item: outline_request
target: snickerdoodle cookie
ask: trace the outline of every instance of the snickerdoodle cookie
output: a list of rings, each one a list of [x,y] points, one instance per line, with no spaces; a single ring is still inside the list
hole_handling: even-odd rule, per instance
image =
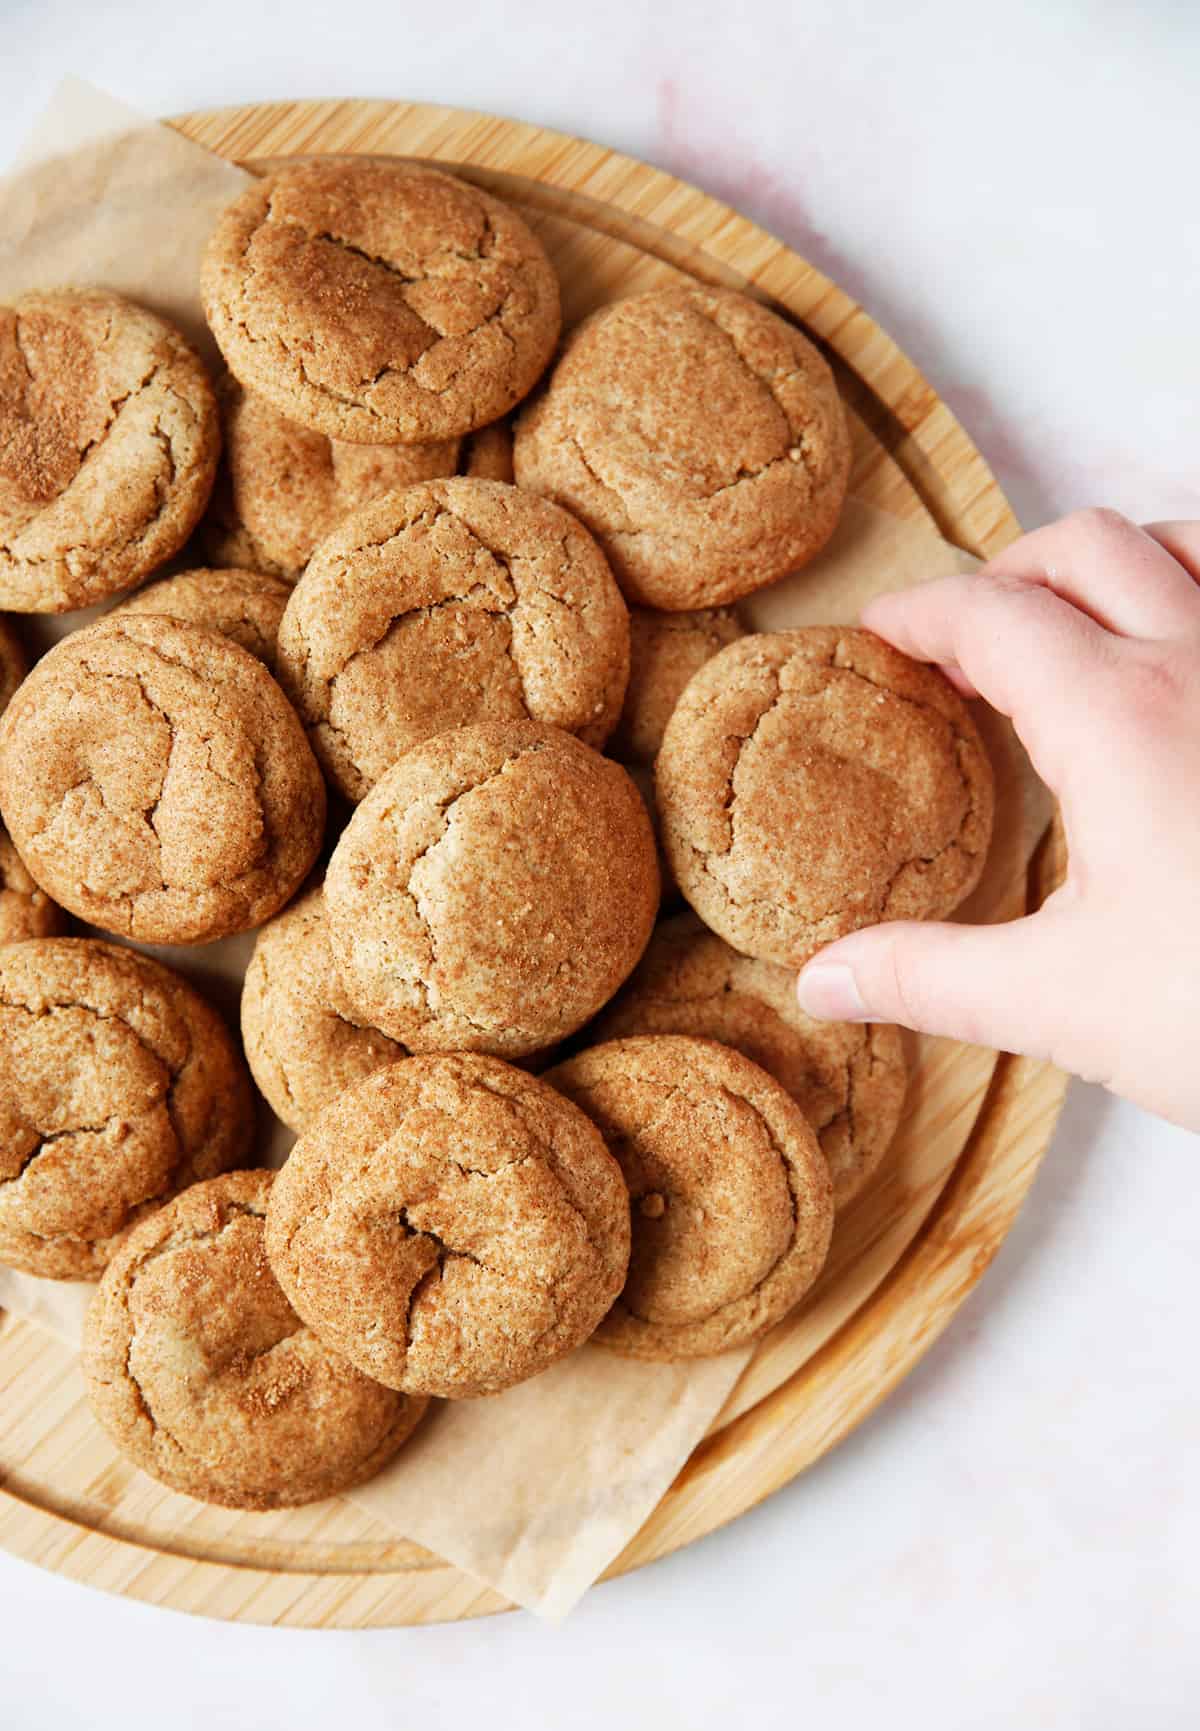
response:
[[[637,607],[630,609],[630,672],[624,706],[607,748],[620,761],[649,764],[658,752],[666,724],[684,688],[695,673],[722,648],[745,634],[733,610],[718,608],[672,613]]]
[[[263,665],[239,645],[207,628],[158,616],[111,616],[62,640],[37,664],[0,720],[0,809],[16,847],[37,882],[73,913],[109,930],[147,942],[200,943],[250,928],[277,910],[303,881],[321,844],[325,803],[323,779],[296,715]]]
[[[786,1090],[763,1070],[732,1049],[707,1040],[665,1035],[618,1040],[590,1048],[548,1072],[546,1079],[593,1118],[624,1174],[632,1205],[632,1242],[628,1277],[621,1296],[595,1335],[598,1343],[635,1358],[674,1360],[719,1352],[755,1339],[782,1317],[810,1289],[825,1261],[833,1228],[833,1202],[829,1173],[814,1132]]]
[[[316,885],[261,928],[244,979],[241,1003],[241,1026],[246,1056],[258,1087],[281,1120],[299,1133],[328,1102],[381,1066],[406,1056],[406,1049],[359,1019],[348,1000],[330,948],[321,886]]]
[[[842,1208],[860,1192],[883,1158],[899,1123],[908,1073],[900,1031],[893,1026],[813,1021],[798,1007],[794,971],[739,955],[688,913],[659,924],[644,956],[624,991],[597,1019],[589,1032],[596,1042],[643,1034],[681,1034],[716,1040],[739,1051],[783,1084],[816,1131],[830,1170],[836,1208]]]
[[[22,861],[6,831],[0,825],[0,945],[32,938],[55,936],[63,932],[67,924],[66,914],[37,884]]]
[[[607,1001],[631,971],[649,939],[660,896],[653,830],[638,792],[622,769],[572,736],[534,722],[482,723],[440,735],[407,753],[384,775],[354,814],[331,857],[324,887],[331,943],[349,997],[362,1018],[414,1050],[488,1051],[512,1058],[537,1051],[578,1028]]]
[[[252,1096],[244,1065],[220,1017],[180,976],[137,952],[91,939],[47,938],[0,946],[0,1261],[37,1275],[68,1279],[97,1279],[124,1228],[183,1187],[236,1165],[246,1156],[253,1130]]]
[[[200,534],[214,564],[245,566],[296,581],[316,546],[353,510],[388,491],[456,473],[501,481],[512,481],[512,435],[506,423],[493,424],[465,437],[426,444],[364,445],[331,440],[284,418],[266,400],[228,378],[218,388],[224,438],[223,460]]]
[[[826,943],[879,920],[944,917],[968,894],[980,877],[990,837],[994,796],[992,769],[978,732],[962,699],[938,670],[911,660],[868,632],[844,627],[815,627],[745,638],[718,653],[689,683],[668,724],[655,771],[663,844],[685,896],[708,925],[741,953],[796,968]]]
[[[206,506],[219,456],[219,425],[215,397],[200,360],[181,334],[163,319],[117,296],[99,291],[62,291],[28,295],[0,311],[0,606],[23,612],[60,612],[85,606],[134,585],[183,546]]]
[[[196,568],[149,584],[111,610],[115,614],[155,614],[208,627],[237,643],[273,670],[279,626],[291,589],[282,579],[258,571],[235,568]]]
[[[233,375],[290,419],[335,439],[372,444],[452,439],[502,417],[531,389],[553,352],[561,323],[558,280],[542,246],[516,211],[489,194],[453,176],[394,160],[328,159],[292,165],[252,185],[224,214],[207,243],[200,286],[209,323]]]
[[[691,285],[651,291],[601,308],[574,332],[543,393],[520,417],[514,453],[517,481],[570,508],[598,537],[629,600],[670,611],[724,604],[770,583],[816,555],[838,521],[848,482],[851,451],[846,419],[829,366],[805,336],[770,310],[733,291]]]
[[[118,1447],[143,1470],[173,1489],[208,1502],[244,1509],[274,1509],[327,1498],[373,1476],[409,1438],[428,1404],[382,1387],[325,1345],[294,1313],[271,1270],[262,1242],[273,1175],[239,1170],[194,1186],[135,1228],[109,1266],[88,1312],[83,1353],[84,1380],[93,1412]]]
[[[329,1106],[294,1147],[270,1198],[266,1243],[273,1270],[292,1304],[322,1339],[380,1382],[413,1393],[458,1398],[498,1392],[548,1367],[591,1335],[624,1284],[630,1245],[629,1204],[620,1170],[587,1117],[546,1084],[492,1058],[462,1054],[414,1057],[380,1070]]]
[[[278,677],[307,727],[317,757],[334,785],[350,799],[360,799],[402,753],[429,737],[470,722],[530,718],[554,724],[599,748],[619,714],[629,668],[629,615],[603,555],[592,536],[559,507],[515,487],[481,480],[451,478],[393,492],[353,513],[316,550],[287,605],[278,637]]]

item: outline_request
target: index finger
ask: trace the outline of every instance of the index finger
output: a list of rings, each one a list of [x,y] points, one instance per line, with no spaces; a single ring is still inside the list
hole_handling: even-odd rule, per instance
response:
[[[956,683],[981,697],[1011,720],[1043,779],[1058,792],[1068,751],[1083,727],[1094,726],[1094,714],[1117,666],[1120,642],[1088,616],[1040,584],[984,572],[946,577],[878,597],[863,610],[861,623],[913,658],[941,665],[961,673]]]

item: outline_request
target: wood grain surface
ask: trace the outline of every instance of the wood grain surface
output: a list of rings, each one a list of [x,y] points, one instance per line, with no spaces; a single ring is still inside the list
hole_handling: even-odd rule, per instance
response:
[[[566,318],[573,321],[599,303],[683,275],[754,292],[822,342],[853,415],[855,493],[870,504],[924,524],[979,557],[999,551],[1019,529],[986,464],[935,392],[880,328],[838,288],[778,240],[698,189],[610,150],[533,126],[425,104],[349,101],[269,104],[190,115],[173,122],[185,135],[254,169],[286,156],[323,153],[397,154],[451,167],[519,204],[543,237],[563,280]],[[610,1573],[641,1566],[709,1532],[770,1494],[838,1442],[887,1395],[936,1337],[985,1269],[1011,1225],[1053,1131],[1066,1080],[1048,1066],[939,1041],[922,1041],[897,1146],[879,1179],[840,1222],[831,1263],[812,1301],[765,1340],[716,1425]],[[79,1581],[169,1607],[230,1619],[311,1627],[359,1627],[432,1622],[504,1609],[500,1597],[341,1501],[265,1516],[210,1508],[169,1492],[122,1460],[89,1417],[74,1353],[30,1324],[5,1316],[0,1334],[0,1542],[9,1550]],[[1062,835],[1055,825],[1007,887],[1009,912],[1040,903],[1063,871]]]

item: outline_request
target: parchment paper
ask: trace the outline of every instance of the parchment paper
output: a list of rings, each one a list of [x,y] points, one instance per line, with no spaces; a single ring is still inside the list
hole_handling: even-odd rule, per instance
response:
[[[727,1399],[750,1355],[746,1350],[680,1367],[639,1365],[588,1346],[533,1381],[490,1400],[442,1404],[393,1465],[350,1498],[383,1522],[544,1617],[561,1618],[637,1532]],[[196,266],[214,218],[249,179],[241,171],[75,79],[60,87],[23,155],[21,170],[0,183],[0,301],[35,287],[102,284],[171,316],[213,357],[198,298]],[[744,610],[755,628],[853,620],[869,595],[974,565],[973,559],[923,529],[852,500],[830,548],[807,570],[753,599]],[[1011,875],[1013,856],[1025,860],[1049,816],[1049,802],[1006,724],[991,716],[986,722],[999,788],[998,846],[975,904],[978,917],[998,918],[1015,911],[995,889]],[[77,1345],[91,1286],[37,1280],[0,1267],[0,1304]],[[235,1019],[250,938],[196,949],[162,949],[151,952],[197,981]],[[292,1137],[264,1111],[263,1163],[280,1164]]]

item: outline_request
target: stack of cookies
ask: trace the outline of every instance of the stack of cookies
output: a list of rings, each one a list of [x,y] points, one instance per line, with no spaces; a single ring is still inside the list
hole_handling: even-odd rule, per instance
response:
[[[229,1506],[266,1509],[328,1496],[374,1474],[411,1436],[430,1400],[487,1396],[535,1375],[588,1340],[637,1360],[679,1360],[753,1342],[805,1297],[825,1263],[835,1219],[879,1170],[902,1110],[906,1063],[895,1028],[814,1024],[797,1009],[794,971],[825,942],[878,919],[945,916],[977,882],[990,838],[992,774],[970,715],[943,677],[852,628],[747,635],[735,605],[815,556],[838,523],[851,463],[847,423],[829,366],[801,331],[754,300],[688,281],[604,307],[561,342],[558,281],[541,243],[514,209],[463,180],[396,161],[312,161],[258,180],[221,218],[203,261],[202,299],[227,372],[215,380],[169,322],[98,288],[49,288],[0,311],[0,606],[21,614],[112,604],[27,669],[16,630],[0,624],[0,1260],[36,1276],[97,1281],[83,1359],[94,1413],[128,1456],[171,1487]],[[255,929],[237,1040],[185,978],[137,947],[201,945]],[[298,1140],[281,1172],[260,1171],[252,1079]]]

